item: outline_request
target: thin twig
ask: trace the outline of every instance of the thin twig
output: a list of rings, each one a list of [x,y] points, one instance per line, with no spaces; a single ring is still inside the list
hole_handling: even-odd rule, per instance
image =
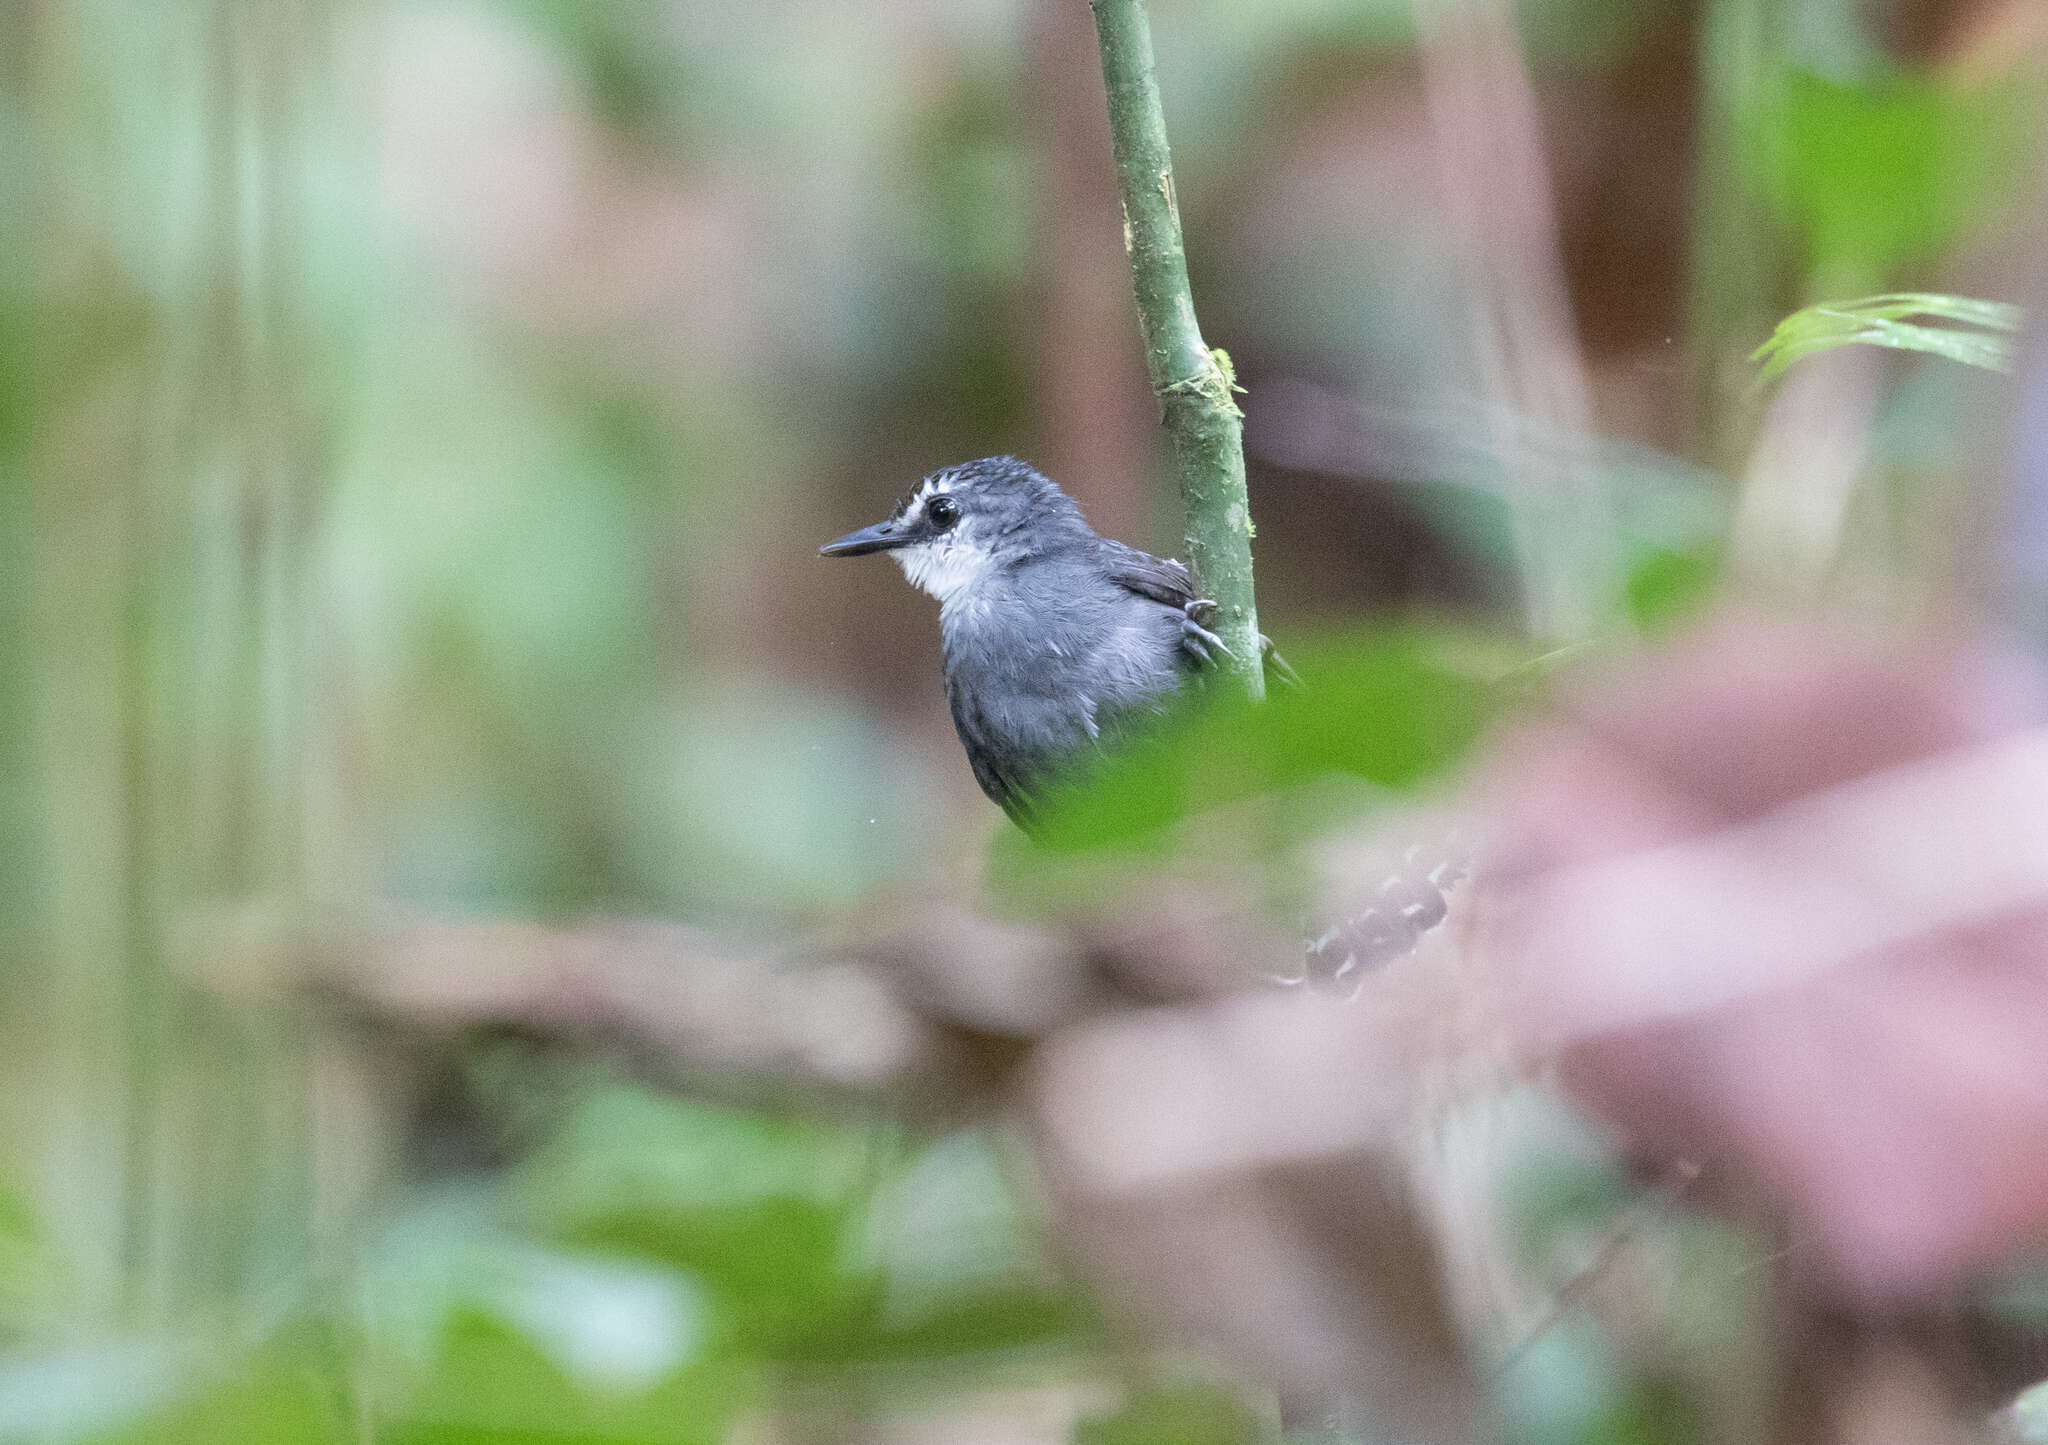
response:
[[[1513,1370],[1580,1300],[1649,1224],[1666,1214],[1698,1177],[1702,1167],[1693,1160],[1678,1160],[1671,1165],[1656,1189],[1639,1201],[1609,1231],[1587,1265],[1565,1282],[1552,1297],[1545,1311],[1524,1337],[1497,1363],[1494,1373],[1497,1378]]]

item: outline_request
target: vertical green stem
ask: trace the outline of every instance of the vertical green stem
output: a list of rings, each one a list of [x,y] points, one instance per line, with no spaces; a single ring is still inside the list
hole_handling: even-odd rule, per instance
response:
[[[1210,350],[1201,336],[1190,292],[1164,119],[1156,81],[1150,30],[1142,0],[1092,0],[1106,87],[1118,186],[1148,369],[1172,445],[1185,512],[1188,561],[1219,609],[1215,627],[1233,653],[1233,670],[1254,698],[1264,695],[1250,543],[1253,532],[1246,489],[1241,435],[1242,413],[1232,399],[1233,381],[1226,355]]]
[[[1759,123],[1773,44],[1771,0],[1710,0],[1703,10],[1699,34],[1699,117],[1693,195],[1688,322],[1692,359],[1687,391],[1692,448],[1701,459],[1733,476],[1740,474],[1759,419],[1748,352],[1786,309],[1786,276],[1766,212],[1765,197],[1751,167],[1744,165],[1745,136]]]
[[[131,1326],[143,1322],[161,1301],[162,1272],[154,1226],[163,1191],[158,1145],[166,1063],[165,980],[159,943],[159,890],[155,864],[154,771],[149,744],[155,678],[152,664],[151,585],[158,574],[148,469],[138,465],[128,477],[122,549],[118,708],[122,930],[120,987],[122,1037],[123,1153],[120,1255],[124,1313]]]

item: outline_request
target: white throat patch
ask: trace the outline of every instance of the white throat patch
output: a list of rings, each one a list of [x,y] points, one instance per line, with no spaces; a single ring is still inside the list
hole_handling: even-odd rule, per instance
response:
[[[949,607],[977,584],[988,571],[990,559],[988,553],[955,534],[947,534],[928,542],[897,548],[889,554],[902,568],[910,583],[937,599],[945,609]]]

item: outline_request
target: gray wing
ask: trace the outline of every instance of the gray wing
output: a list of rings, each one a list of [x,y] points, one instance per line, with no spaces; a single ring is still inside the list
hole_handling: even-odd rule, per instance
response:
[[[1188,567],[1176,560],[1159,558],[1105,538],[1110,578],[1129,592],[1179,612],[1182,640],[1180,654],[1183,671],[1204,673],[1214,664],[1218,651],[1228,655],[1223,640],[1207,628],[1213,617],[1213,604],[1197,602],[1196,583]]]
[[[1222,647],[1221,641],[1202,624],[1208,619],[1193,607],[1197,588],[1189,569],[1177,560],[1160,558],[1112,540],[1104,538],[1105,558],[1110,579],[1128,592],[1181,613],[1182,641],[1179,664],[1184,672],[1202,672],[1215,660],[1209,646]]]
[[[1187,567],[1176,560],[1159,558],[1112,540],[1104,539],[1105,556],[1112,580],[1130,592],[1176,609],[1184,609],[1196,596],[1193,579]]]
[[[1112,580],[1130,592],[1181,611],[1185,615],[1183,654],[1196,671],[1206,670],[1215,660],[1211,648],[1222,648],[1222,641],[1205,626],[1213,620],[1204,607],[1196,607],[1197,584],[1188,567],[1176,560],[1159,558],[1112,540],[1104,539]],[[1273,647],[1270,639],[1260,635],[1262,661],[1269,678],[1295,690],[1302,686],[1301,679]]]
[[[949,689],[949,709],[975,779],[981,788],[1024,832],[1032,833],[1036,819],[1027,791],[1031,779],[1018,765],[1019,760],[1008,750],[1001,748],[988,719],[958,691]]]

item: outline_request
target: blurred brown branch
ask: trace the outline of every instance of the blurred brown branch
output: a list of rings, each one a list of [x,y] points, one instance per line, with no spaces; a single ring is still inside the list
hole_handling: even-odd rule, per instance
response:
[[[1440,932],[1422,951],[1375,977],[1348,1007],[1301,991],[1242,992],[1247,970],[1274,971],[1300,950],[1290,932],[1252,923],[1242,901],[1166,882],[1136,886],[1111,908],[1040,927],[1000,921],[953,903],[891,908],[844,921],[793,946],[748,948],[656,920],[611,920],[558,929],[525,923],[410,923],[319,957],[317,987],[333,1008],[422,1041],[500,1029],[621,1051],[667,1082],[729,1091],[736,1081],[888,1099],[938,1117],[1025,1115],[1057,1197],[1057,1232],[1106,1274],[1118,1315],[1236,1359],[1280,1386],[1294,1413],[1370,1407],[1433,1441],[1469,1440],[1482,1406],[1443,1284],[1432,1224],[1406,1181],[1414,1115],[1434,1097],[1445,1052],[1495,1036],[1463,1001],[1454,948]],[[1197,1245],[1205,1268],[1186,1267]]]

